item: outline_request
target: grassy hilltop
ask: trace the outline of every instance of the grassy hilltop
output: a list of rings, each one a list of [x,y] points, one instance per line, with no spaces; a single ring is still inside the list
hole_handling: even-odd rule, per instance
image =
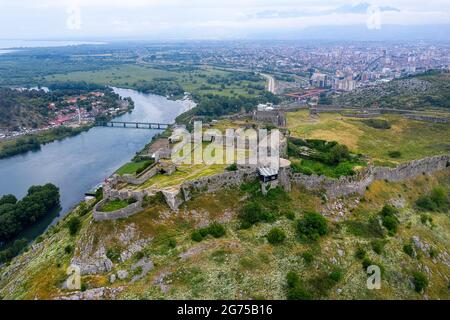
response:
[[[183,205],[178,213],[174,213],[157,197],[150,200],[143,212],[124,220],[93,222],[88,209],[78,208],[37,240],[29,250],[1,268],[0,297],[17,299],[45,299],[71,295],[94,294],[96,288],[107,288],[105,295],[94,296],[98,298],[135,299],[273,299],[300,298],[331,299],[412,299],[432,298],[449,299],[448,286],[450,229],[448,209],[434,211],[421,207],[419,199],[433,199],[433,190],[450,191],[450,171],[398,183],[377,182],[371,186],[364,197],[347,197],[324,202],[321,195],[296,188],[289,194],[275,188],[264,198],[258,191],[258,185],[247,184],[238,189],[207,195],[198,195]],[[113,262],[112,270],[82,277],[82,294],[62,289],[62,283],[67,278],[66,269],[74,257],[95,263],[101,252]],[[367,264],[378,264],[382,270],[382,286],[380,290],[366,289],[366,274],[364,268]],[[303,223],[310,212],[320,212],[325,218],[325,232],[318,233]],[[395,218],[395,228],[386,222],[388,214],[383,209],[387,204]],[[420,292],[417,277],[425,277],[427,286]],[[119,271],[125,276],[111,283],[111,274],[117,275]],[[80,221],[76,228],[72,227],[74,219]]]

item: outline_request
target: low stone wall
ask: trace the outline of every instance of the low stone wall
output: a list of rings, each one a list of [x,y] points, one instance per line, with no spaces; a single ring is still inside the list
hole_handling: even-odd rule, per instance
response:
[[[247,170],[242,170],[227,172],[197,179],[191,181],[187,181],[182,184],[181,188],[183,195],[185,201],[190,200],[192,192],[204,192],[209,193],[218,191],[222,189],[241,185],[242,183],[252,181],[258,177],[257,169],[249,169]]]
[[[128,175],[118,176],[118,181],[128,183],[128,184],[139,185],[145,182],[154,176],[158,173],[160,169],[158,164],[156,163],[155,163],[148,169],[137,177],[132,175]]]
[[[95,221],[114,220],[122,218],[126,218],[135,214],[143,210],[142,203],[142,199],[141,199],[134,203],[124,208],[115,211],[109,212],[104,212],[100,211],[102,206],[110,199],[106,198],[101,201],[94,207],[93,212],[93,216]]]
[[[423,115],[410,114],[406,114],[405,117],[409,119],[421,121],[426,121],[436,123],[450,123],[450,118],[440,117],[427,116]]]
[[[365,193],[367,187],[375,181],[380,180],[385,180],[395,182],[401,181],[416,177],[422,174],[429,174],[449,168],[450,159],[450,155],[442,155],[408,162],[400,165],[395,168],[381,167],[369,167],[354,176],[348,177],[342,177],[339,179],[335,179],[323,176],[311,175],[310,176],[298,173],[291,173],[291,182],[304,187],[310,190],[317,190],[325,192],[328,197],[332,198],[357,193],[361,195]]]

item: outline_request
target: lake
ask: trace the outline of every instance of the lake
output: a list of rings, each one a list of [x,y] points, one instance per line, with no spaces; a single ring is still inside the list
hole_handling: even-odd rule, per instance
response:
[[[116,171],[120,166],[127,162],[139,151],[144,147],[159,130],[123,128],[94,127],[90,130],[73,137],[43,145],[39,151],[0,160],[0,195],[13,194],[18,198],[22,198],[31,185],[40,185],[51,182],[60,188],[62,210],[60,214],[62,217],[84,198],[84,193],[94,187]],[[113,88],[121,97],[131,97],[135,103],[135,108],[132,112],[116,118],[117,121],[128,121],[173,123],[175,118],[184,111],[181,104],[156,95],[144,94],[128,89]],[[38,231],[34,230],[33,234],[41,233],[52,221],[57,221],[58,217],[52,216],[40,224]]]

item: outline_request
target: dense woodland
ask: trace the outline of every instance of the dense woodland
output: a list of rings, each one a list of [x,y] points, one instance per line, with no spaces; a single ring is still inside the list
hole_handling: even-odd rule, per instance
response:
[[[51,184],[47,184],[43,186],[34,186],[30,187],[27,194],[23,199],[19,200],[14,195],[6,195],[0,198],[0,243],[7,242],[17,235],[29,226],[35,223],[48,214],[59,207],[60,202],[59,197],[59,189],[55,186]]]
[[[276,96],[269,92],[266,91],[258,97],[248,97],[244,96],[230,97],[212,94],[202,95],[194,95],[194,99],[199,102],[198,106],[181,115],[176,119],[177,123],[185,123],[190,121],[194,117],[202,117],[207,119],[211,119],[225,115],[242,112],[249,112],[255,109],[259,103],[266,103],[268,102],[276,104],[280,102],[280,99]]]

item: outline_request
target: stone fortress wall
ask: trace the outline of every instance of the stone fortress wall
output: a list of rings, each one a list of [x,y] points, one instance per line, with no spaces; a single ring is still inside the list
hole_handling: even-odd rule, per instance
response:
[[[375,181],[382,180],[393,182],[404,181],[425,174],[431,174],[435,172],[450,169],[450,154],[425,158],[404,163],[394,168],[369,166],[354,176],[344,177],[337,179],[315,175],[307,175],[299,173],[293,173],[289,167],[280,169],[278,180],[280,186],[289,192],[292,184],[304,187],[309,190],[322,191],[330,198],[355,194],[363,195],[368,187]],[[259,177],[256,168],[246,168],[235,171],[227,172],[184,182],[179,189],[167,190],[161,190],[170,208],[175,212],[182,203],[191,199],[194,193],[212,193],[228,188],[239,186],[243,183],[253,181]],[[145,191],[116,190],[112,187],[117,183],[117,177],[112,177],[104,190],[105,198],[94,207],[94,220],[111,220],[128,217],[143,210],[142,203],[145,196],[154,196],[155,192]],[[137,202],[127,207],[114,212],[100,212],[101,205],[109,198],[116,199],[127,199],[131,197],[137,198]]]
[[[392,182],[396,182],[405,180],[416,177],[422,174],[431,174],[437,171],[448,169],[450,164],[450,155],[443,155],[416,160],[401,164],[394,168],[370,166],[356,175],[347,177],[342,177],[339,179],[335,179],[324,176],[310,175],[310,176],[298,173],[291,173],[291,182],[297,185],[302,186],[310,190],[320,190],[326,193],[328,197],[333,198],[356,193],[361,195],[365,193],[367,187],[375,181],[380,180],[384,180]]]

